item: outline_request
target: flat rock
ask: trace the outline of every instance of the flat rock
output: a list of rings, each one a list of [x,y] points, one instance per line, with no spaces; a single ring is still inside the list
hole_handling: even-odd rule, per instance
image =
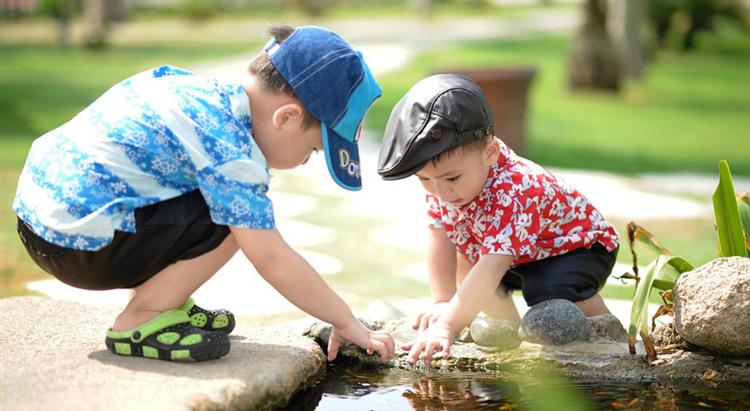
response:
[[[285,405],[295,392],[313,382],[325,371],[325,359],[319,346],[303,336],[301,328],[289,325],[264,328],[253,328],[241,325],[241,320],[231,336],[232,350],[221,359],[196,363],[181,363],[117,356],[107,351],[104,342],[105,332],[118,312],[38,297],[0,298],[0,364],[0,409],[7,410],[204,410],[235,410],[268,409]]]
[[[441,353],[436,353],[430,365],[431,371],[438,373],[489,372],[513,380],[532,374],[541,367],[551,367],[564,375],[585,380],[616,382],[638,382],[651,381],[667,383],[704,384],[746,384],[750,379],[750,358],[744,359],[720,357],[704,351],[695,352],[678,349],[661,353],[656,363],[649,364],[645,357],[645,350],[641,342],[637,342],[638,355],[630,356],[627,342],[621,342],[599,336],[593,336],[587,341],[576,341],[563,345],[545,345],[523,341],[518,348],[507,350],[485,347],[472,343],[456,342],[451,348],[451,355],[446,357]],[[418,333],[412,329],[410,318],[381,321],[382,327],[393,335],[397,347],[414,339]],[[377,359],[367,355],[356,347],[340,351],[338,361],[353,361],[370,364],[377,363]],[[395,358],[388,362],[387,366],[422,372],[426,369],[421,361],[413,366],[406,361],[407,352],[397,349]],[[312,329],[325,330],[325,325],[314,325]]]

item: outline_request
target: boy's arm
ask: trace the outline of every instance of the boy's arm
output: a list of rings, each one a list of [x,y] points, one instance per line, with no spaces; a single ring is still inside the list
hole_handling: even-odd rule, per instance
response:
[[[412,344],[407,360],[411,363],[415,363],[419,357],[420,353],[424,351],[424,364],[429,364],[433,352],[442,349],[447,356],[450,347],[458,332],[468,324],[491,299],[502,278],[514,260],[513,256],[494,254],[488,254],[481,257],[471,270],[444,312],[433,326],[429,328],[427,333],[420,334]]]
[[[456,292],[456,248],[450,241],[444,229],[439,227],[430,226],[427,251],[427,262],[428,276],[433,302],[431,309],[418,315],[413,322],[412,327],[421,331],[432,325],[437,319],[444,308]]]
[[[366,349],[371,353],[377,351],[383,359],[391,358],[394,352],[394,346],[391,336],[384,332],[372,332],[364,327],[353,315],[346,303],[330,288],[310,264],[288,245],[277,230],[256,230],[244,228],[230,227],[232,234],[243,252],[263,278],[291,302],[304,311],[334,326],[328,346],[328,360],[334,359],[342,338]]]
[[[456,248],[450,241],[444,229],[435,227],[430,227],[430,233],[428,241],[427,259],[429,282],[431,288],[433,303],[447,302],[453,297],[456,292]]]

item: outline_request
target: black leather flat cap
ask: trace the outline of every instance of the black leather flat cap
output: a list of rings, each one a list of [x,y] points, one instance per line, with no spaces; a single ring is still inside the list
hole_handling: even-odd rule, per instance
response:
[[[416,173],[429,161],[438,154],[493,133],[494,123],[489,105],[484,94],[477,84],[467,77],[455,74],[441,74],[428,77],[415,84],[397,104],[392,111],[388,122],[379,155],[378,172],[385,180],[396,180],[408,177]]]

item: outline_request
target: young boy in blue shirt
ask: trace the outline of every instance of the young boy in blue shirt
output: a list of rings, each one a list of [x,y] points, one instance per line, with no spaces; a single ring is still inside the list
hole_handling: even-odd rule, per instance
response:
[[[196,305],[189,296],[241,249],[263,278],[304,311],[333,325],[327,358],[334,359],[341,343],[348,340],[387,360],[395,349],[389,333],[366,330],[355,318],[349,308],[310,265],[285,242],[275,227],[272,205],[268,197],[269,168],[290,169],[305,163],[313,152],[324,151],[331,176],[340,186],[353,191],[361,188],[357,142],[363,117],[382,92],[360,54],[334,32],[319,27],[270,26],[271,40],[251,64],[243,83],[224,83],[175,67],[163,66],[136,75],[117,84],[70,121],[34,141],[19,182],[13,207],[18,217],[18,233],[31,257],[41,268],[71,286],[95,290],[130,288],[135,294],[107,332],[105,344],[115,354],[183,361],[216,359],[228,353],[235,316],[225,310],[207,310]]]
[[[416,175],[427,192],[428,215],[432,220],[427,248],[429,280],[434,304],[429,311],[418,316],[413,326],[421,331],[415,341],[402,347],[409,350],[408,361],[414,364],[423,352],[425,364],[429,364],[433,351],[441,350],[447,355],[458,333],[471,322],[480,310],[493,317],[517,323],[520,318],[508,291],[519,288],[529,306],[553,299],[564,299],[574,302],[586,317],[609,313],[599,293],[611,271],[618,251],[618,236],[615,230],[582,194],[536,164],[517,155],[495,136],[491,110],[481,89],[470,79],[461,75],[445,74],[428,77],[415,84],[393,109],[386,129],[379,160],[379,174],[388,181]]]

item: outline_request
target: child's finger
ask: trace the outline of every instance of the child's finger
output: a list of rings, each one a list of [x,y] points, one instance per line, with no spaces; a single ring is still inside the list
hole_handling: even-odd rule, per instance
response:
[[[426,346],[424,350],[424,354],[423,361],[425,366],[429,368],[432,358],[432,353],[436,350],[438,343],[434,341],[430,341]]]
[[[431,316],[427,315],[423,315],[419,324],[419,331],[423,331],[429,327],[429,323]]]
[[[421,313],[416,316],[414,322],[413,320],[412,328],[417,330],[420,323],[422,318],[425,314],[426,313]]]
[[[415,364],[419,357],[420,353],[424,350],[425,342],[423,341],[417,341],[411,348],[407,357],[407,361],[411,364]]]
[[[389,352],[391,357],[396,354],[395,353],[395,343],[392,337],[388,332],[381,334],[381,341],[383,341],[387,348]]]
[[[328,342],[328,353],[327,357],[328,361],[333,361],[337,357],[337,353],[340,345],[340,342],[336,339],[333,338],[332,334]]]

